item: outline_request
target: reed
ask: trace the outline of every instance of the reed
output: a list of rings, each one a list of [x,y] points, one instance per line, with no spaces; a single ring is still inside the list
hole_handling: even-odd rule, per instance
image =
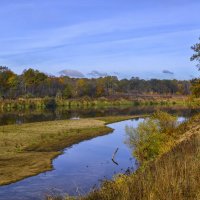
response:
[[[199,107],[200,105],[200,100],[195,98],[190,97],[178,98],[157,98],[159,97],[149,99],[141,98],[130,99],[120,98],[107,98],[103,97],[94,99],[92,98],[86,98],[86,97],[75,99],[60,99],[47,97],[45,98],[21,98],[14,100],[10,100],[8,99],[4,100],[0,100],[0,109],[3,110],[22,110],[35,109],[39,109],[43,110],[48,108],[63,107],[67,109],[74,108],[79,109],[86,108],[101,107],[118,106],[122,106],[126,105],[131,106],[170,106],[179,105],[189,107]]]

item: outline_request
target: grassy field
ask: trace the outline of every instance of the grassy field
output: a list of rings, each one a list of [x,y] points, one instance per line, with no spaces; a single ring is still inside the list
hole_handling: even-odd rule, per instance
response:
[[[120,175],[112,181],[106,181],[99,190],[94,190],[85,197],[77,197],[77,199],[86,200],[125,200],[167,200],[171,199],[182,200],[200,200],[200,178],[199,180],[200,171],[200,116],[197,117],[182,125],[177,133],[180,136],[171,149],[160,155],[155,159],[148,162],[145,166],[141,167],[134,174],[128,175]],[[183,134],[183,129],[186,132]],[[59,197],[55,199],[59,200]],[[49,200],[53,198],[50,197]]]
[[[8,184],[22,179],[29,176],[35,175],[41,172],[47,171],[52,169],[52,159],[61,154],[63,149],[79,142],[112,132],[112,129],[105,126],[106,123],[111,122],[119,121],[133,118],[138,116],[117,116],[119,117],[94,118],[90,119],[70,120],[64,120],[44,122],[32,123],[18,125],[14,125],[0,126],[0,185]]]

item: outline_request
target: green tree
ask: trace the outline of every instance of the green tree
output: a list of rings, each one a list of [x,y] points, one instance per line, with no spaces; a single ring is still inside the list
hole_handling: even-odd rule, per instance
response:
[[[83,78],[82,79],[78,79],[76,83],[76,87],[77,93],[78,96],[82,96],[87,95],[88,89],[88,87],[87,80]]]
[[[73,96],[73,92],[72,87],[70,84],[66,84],[66,85],[63,91],[63,97],[66,98],[71,98]]]
[[[194,52],[194,53],[191,58],[191,62],[192,61],[196,60],[198,62],[197,65],[198,69],[200,70],[200,41],[199,42],[199,43],[194,44],[192,47],[191,47]],[[200,37],[199,39],[200,40]]]
[[[191,47],[194,52],[194,53],[191,58],[191,62],[192,61],[196,60],[197,62],[197,66],[199,71],[200,70],[200,41],[199,42],[199,43],[197,43]],[[198,79],[196,79],[192,81],[192,92],[195,97],[200,97],[200,80]],[[199,39],[200,40],[200,37]]]
[[[43,88],[44,85],[43,85],[45,81],[48,77],[47,75],[43,73],[38,71],[39,70],[35,70],[30,68],[30,69],[24,71],[22,75],[23,76],[23,80],[25,93],[36,94],[37,94],[39,97],[42,92]]]
[[[194,79],[191,81],[192,85],[191,90],[192,88],[192,94],[196,97],[198,97],[196,98],[200,97],[200,79]]]
[[[98,78],[96,84],[96,96],[99,97],[106,95],[105,94],[105,82],[104,78],[100,77],[102,78]]]
[[[173,133],[178,124],[177,119],[177,117],[176,117],[164,112],[159,111],[155,113],[150,117],[145,119],[143,122],[139,123],[138,127],[136,128],[131,127],[127,126],[126,131],[128,135],[128,141],[129,145],[133,147],[133,153],[136,158],[142,163],[153,159],[158,155],[164,151],[163,146],[167,143],[174,137]]]

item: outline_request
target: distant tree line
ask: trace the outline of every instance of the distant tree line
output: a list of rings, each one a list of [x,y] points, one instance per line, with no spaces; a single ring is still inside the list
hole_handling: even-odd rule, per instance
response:
[[[122,95],[154,94],[166,94],[175,95],[173,94],[188,95],[190,92],[190,81],[170,80],[161,80],[155,79],[147,80],[141,79],[137,77],[133,77],[130,79],[123,79],[119,80],[116,76],[109,76],[97,78],[72,78],[65,76],[61,76],[59,77],[48,75],[44,73],[37,70],[32,69],[24,70],[22,74],[18,75],[6,67],[0,65],[0,94],[1,98],[9,98],[13,99],[21,97],[26,98],[45,97],[68,98],[77,98],[86,96],[94,98],[98,97],[102,97]]]

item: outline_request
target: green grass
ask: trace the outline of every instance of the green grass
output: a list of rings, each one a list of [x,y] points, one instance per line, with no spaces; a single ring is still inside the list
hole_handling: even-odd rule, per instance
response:
[[[65,120],[42,122],[22,124],[20,125],[12,125],[0,126],[0,185],[8,184],[22,179],[26,177],[35,175],[41,172],[47,171],[52,169],[52,159],[61,154],[63,149],[79,142],[112,132],[112,129],[106,126],[106,120],[102,119],[89,118],[91,119],[69,120]],[[119,117],[112,117],[112,122],[127,119],[134,118],[134,116],[123,116]]]

